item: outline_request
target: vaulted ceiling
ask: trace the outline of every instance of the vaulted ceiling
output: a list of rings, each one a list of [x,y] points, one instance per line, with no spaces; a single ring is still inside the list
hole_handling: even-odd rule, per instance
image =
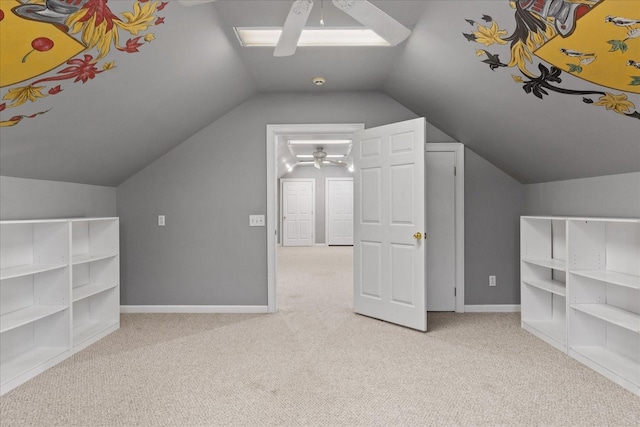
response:
[[[31,34],[20,33],[18,43],[7,35],[15,21],[12,9],[19,4],[16,0],[0,0],[2,15],[0,47],[3,86],[0,90],[0,171],[1,175],[116,186],[253,95],[264,92],[382,91],[524,183],[539,182],[640,171],[640,96],[638,92],[640,71],[628,61],[640,61],[640,24],[606,21],[603,16],[640,19],[623,13],[637,9],[637,0],[604,0],[580,19],[572,36],[548,41],[550,57],[528,55],[508,36],[524,34],[516,21],[518,12],[506,0],[408,1],[375,1],[371,2],[414,31],[408,40],[393,48],[299,48],[294,57],[274,58],[271,48],[241,48],[233,31],[233,26],[282,26],[292,1],[242,1],[222,0],[183,8],[178,2],[84,0],[82,4],[107,5],[122,24],[114,24],[118,38],[109,49],[99,43],[47,72],[6,84],[8,52],[20,58],[34,47],[24,63],[37,62],[47,50],[36,43],[52,25],[29,20]],[[360,25],[326,1],[317,0],[308,25],[319,20],[322,2],[325,23],[331,26],[356,26]],[[86,45],[98,36],[76,15],[75,25],[67,33]],[[327,79],[325,86],[315,87],[310,80],[319,74]],[[597,44],[599,50],[587,51],[586,41]],[[563,69],[560,74],[551,72],[552,63]],[[541,42],[540,32],[528,41]],[[594,28],[588,38],[583,28]],[[113,29],[99,40],[115,35]],[[604,65],[604,72],[591,72]],[[611,76],[623,76],[612,83]]]

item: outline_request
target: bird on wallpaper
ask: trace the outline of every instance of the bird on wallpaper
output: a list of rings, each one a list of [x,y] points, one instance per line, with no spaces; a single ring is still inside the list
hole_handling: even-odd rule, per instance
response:
[[[635,25],[640,24],[640,20],[635,19],[631,19],[620,17],[607,16],[604,21],[608,23],[612,23],[617,26],[624,27],[629,27]]]
[[[566,55],[570,57],[573,57],[582,59],[591,58],[595,58],[595,53],[585,53],[573,50],[562,48],[559,50]]]
[[[636,68],[640,69],[640,62],[639,62],[632,60],[628,60],[627,63],[628,66],[632,66]]]

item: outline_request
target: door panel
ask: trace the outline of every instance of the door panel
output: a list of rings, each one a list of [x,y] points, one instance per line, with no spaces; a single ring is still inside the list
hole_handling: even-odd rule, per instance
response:
[[[455,311],[455,288],[456,284],[455,261],[455,182],[454,168],[456,160],[454,152],[442,152],[428,151],[426,155],[426,167],[427,223],[428,238],[426,242],[429,255],[427,261],[427,310],[432,311]]]
[[[327,245],[353,245],[353,179],[349,178],[326,178],[326,184],[327,200],[326,205],[327,217],[326,221],[327,225]]]
[[[357,313],[420,330],[426,331],[425,255],[426,245],[422,238],[414,239],[414,233],[425,233],[425,212],[424,197],[425,119],[416,119],[357,132],[354,136],[354,163],[356,169],[354,187],[354,308]]]
[[[282,242],[283,246],[312,246],[314,242],[313,234],[315,226],[313,213],[314,209],[314,182],[311,180],[304,180],[296,181],[282,180],[283,220],[283,237]]]

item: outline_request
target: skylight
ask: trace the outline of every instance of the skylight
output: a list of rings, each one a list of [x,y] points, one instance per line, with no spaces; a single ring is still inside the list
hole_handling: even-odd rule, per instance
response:
[[[388,42],[370,29],[364,28],[317,27],[310,27],[303,29],[297,46],[391,46]],[[282,29],[281,27],[234,27],[237,36],[242,46],[249,47],[273,47],[277,45]]]

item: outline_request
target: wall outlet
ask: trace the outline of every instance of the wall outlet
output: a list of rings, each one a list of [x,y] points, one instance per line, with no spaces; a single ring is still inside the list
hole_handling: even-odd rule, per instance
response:
[[[261,226],[265,226],[265,215],[250,215],[250,223],[249,223],[251,227]]]
[[[496,277],[495,275],[491,275],[490,277],[489,275],[489,286],[495,287],[496,285]]]
[[[165,216],[163,215],[158,215],[158,226],[165,226]]]

